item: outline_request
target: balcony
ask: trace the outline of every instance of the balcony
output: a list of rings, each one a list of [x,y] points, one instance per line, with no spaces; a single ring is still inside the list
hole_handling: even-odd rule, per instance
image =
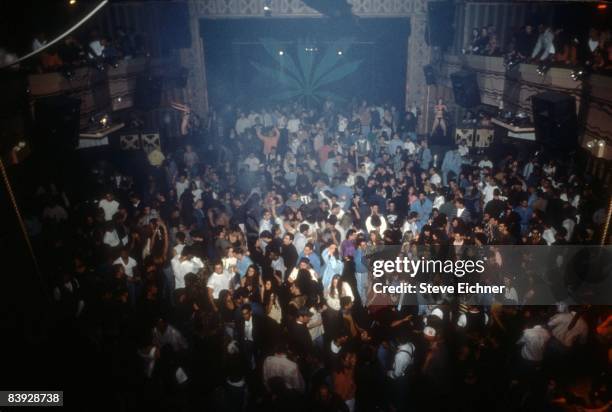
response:
[[[481,103],[497,107],[501,99],[506,110],[521,111],[531,115],[531,96],[546,91],[554,90],[575,96],[578,111],[583,92],[583,81],[574,81],[571,77],[572,69],[564,67],[553,67],[543,76],[537,73],[537,66],[532,64],[522,64],[507,73],[501,57],[493,57],[473,55],[446,55],[442,64],[440,86],[438,96],[452,97],[452,86],[449,75],[464,68],[476,72],[481,95]],[[612,90],[612,77],[593,73],[590,78],[591,88],[588,111],[586,130],[581,139],[581,146],[596,158],[612,160]]]

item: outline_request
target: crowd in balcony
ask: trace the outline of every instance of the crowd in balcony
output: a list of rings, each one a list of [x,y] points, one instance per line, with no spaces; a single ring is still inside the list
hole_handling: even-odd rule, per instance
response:
[[[101,33],[99,29],[94,29],[84,36],[67,35],[59,43],[41,51],[37,59],[33,60],[31,69],[38,72],[54,72],[61,71],[67,73],[78,67],[93,66],[103,70],[108,65],[116,65],[119,60],[132,58],[144,54],[145,50],[143,38],[130,30],[118,26],[113,36],[108,36]],[[50,41],[46,34],[41,32],[36,35],[32,41],[32,52],[44,48]]]
[[[492,26],[473,29],[470,42],[465,53],[489,56],[504,56],[509,60],[513,60],[517,62],[548,62],[555,65],[578,67],[587,67],[594,71],[607,71],[612,70],[612,33],[610,29],[599,30],[595,28],[590,29],[587,36],[580,37],[575,35],[565,28],[541,24],[536,27],[532,23],[528,23],[512,34],[509,44],[503,50],[499,42],[496,28]]]

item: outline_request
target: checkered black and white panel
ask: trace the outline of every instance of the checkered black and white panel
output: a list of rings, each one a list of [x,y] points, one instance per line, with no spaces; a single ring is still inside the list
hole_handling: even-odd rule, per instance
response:
[[[477,129],[476,134],[475,147],[482,148],[489,147],[493,140],[494,129]]]
[[[120,144],[121,150],[137,150],[141,148],[140,138],[140,134],[130,134],[128,135],[121,135],[120,138]]]
[[[462,140],[466,140],[467,142],[467,146],[469,147],[473,147],[474,143],[474,129],[458,129],[460,128],[456,129],[455,138],[455,143],[458,145]]]
[[[159,133],[147,133],[141,135],[142,147],[147,153],[151,151],[156,149],[161,150],[160,137]]]

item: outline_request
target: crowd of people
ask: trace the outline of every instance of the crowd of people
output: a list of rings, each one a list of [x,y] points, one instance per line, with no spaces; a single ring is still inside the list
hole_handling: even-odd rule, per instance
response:
[[[579,406],[592,411],[609,409],[611,315],[609,307],[555,306],[535,306],[537,287],[519,288],[517,278],[532,277],[532,286],[539,278],[533,273],[510,273],[493,257],[487,271],[491,283],[508,285],[506,293],[475,306],[443,294],[429,294],[417,305],[377,304],[368,268],[371,257],[388,245],[440,256],[464,245],[597,245],[605,218],[605,197],[596,180],[561,160],[530,151],[501,157],[475,153],[463,142],[457,147],[429,147],[427,136],[417,136],[417,111],[403,114],[391,106],[363,102],[340,108],[329,101],[313,109],[296,104],[247,110],[228,106],[197,128],[185,128],[184,142],[166,153],[161,167],[120,167],[111,158],[91,166],[82,189],[88,200],[75,202],[58,184],[43,184],[33,195],[26,221],[40,261],[55,281],[50,291],[62,330],[77,331],[93,342],[91,356],[109,361],[96,363],[112,369],[114,398],[126,410],[137,406],[150,410],[249,410],[344,411],[463,410],[467,411],[562,410]],[[575,385],[578,379],[587,384],[582,392]]]
[[[528,23],[513,34],[507,47],[499,43],[497,31],[494,26],[473,29],[469,44],[466,49],[465,53],[489,56],[500,56],[504,55],[507,59],[519,62],[549,62],[556,65],[575,67],[583,67],[602,72],[612,70],[612,33],[610,29],[598,30],[592,27],[584,38],[572,35],[568,29],[561,26],[555,27],[542,24],[536,26]]]
[[[93,66],[103,70],[106,65],[116,65],[119,60],[132,58],[145,54],[145,46],[143,37],[128,29],[118,27],[112,37],[101,34],[100,29],[93,29],[85,36],[78,37],[74,35],[69,35],[62,39],[59,43],[41,52],[36,61],[34,69],[40,72],[53,72],[60,71],[68,73],[77,68],[87,66]],[[35,36],[32,42],[32,52],[47,46],[49,40],[45,32],[41,32]]]

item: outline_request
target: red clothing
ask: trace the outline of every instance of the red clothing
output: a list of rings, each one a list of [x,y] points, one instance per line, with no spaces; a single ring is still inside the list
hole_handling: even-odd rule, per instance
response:
[[[328,160],[329,154],[329,152],[333,149],[328,144],[324,144],[319,150],[319,156],[320,164],[322,165]]]

